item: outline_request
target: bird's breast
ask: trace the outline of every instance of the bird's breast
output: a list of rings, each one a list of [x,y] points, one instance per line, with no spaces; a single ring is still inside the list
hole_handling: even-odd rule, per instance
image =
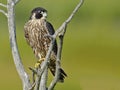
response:
[[[51,39],[46,35],[50,34],[48,32],[48,30],[46,26],[46,22],[39,22],[41,21],[37,22],[35,22],[34,20],[33,25],[31,25],[30,34],[30,44],[32,47],[35,54],[38,58],[44,58],[45,57],[48,50]]]

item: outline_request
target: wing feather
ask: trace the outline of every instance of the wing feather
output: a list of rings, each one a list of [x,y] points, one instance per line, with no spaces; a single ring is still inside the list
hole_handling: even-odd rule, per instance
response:
[[[46,25],[49,33],[51,35],[52,35],[56,32],[55,31],[51,23],[49,22],[48,21]],[[57,43],[56,39],[53,47],[53,50],[56,55],[57,53]]]

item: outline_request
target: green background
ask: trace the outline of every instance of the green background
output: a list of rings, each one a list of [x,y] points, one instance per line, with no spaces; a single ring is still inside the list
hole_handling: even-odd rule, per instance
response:
[[[56,87],[55,86],[55,90],[120,90],[120,0],[85,0],[84,4],[77,13],[68,26],[64,41],[64,44],[62,56],[62,67],[68,75],[68,76],[65,80],[64,84],[58,83]],[[21,0],[16,6],[15,10],[16,12],[16,17],[17,36],[17,40],[21,57],[25,67],[29,75],[31,75],[31,73],[28,68],[29,67],[33,67],[36,61],[36,59],[33,54],[32,50],[27,44],[24,38],[23,25],[24,27],[25,22],[29,19],[30,11],[34,8],[38,6],[45,7],[48,11],[48,21],[49,21],[53,24],[55,29],[57,29],[62,23],[62,22],[66,20],[72,11],[79,1],[80,0],[25,0]],[[22,90],[22,86],[21,81],[16,71],[14,63],[12,58],[11,51],[9,43],[9,37],[6,17],[0,13],[0,90]],[[49,82],[52,78],[52,76],[50,73],[49,75],[50,79]],[[2,2],[6,3],[5,0],[0,0],[0,2]]]

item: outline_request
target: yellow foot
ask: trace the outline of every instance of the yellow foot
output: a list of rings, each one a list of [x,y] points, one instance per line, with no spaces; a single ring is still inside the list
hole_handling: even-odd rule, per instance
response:
[[[42,59],[39,59],[35,65],[35,68],[38,68],[42,62],[43,60],[44,62],[45,58],[40,58]]]

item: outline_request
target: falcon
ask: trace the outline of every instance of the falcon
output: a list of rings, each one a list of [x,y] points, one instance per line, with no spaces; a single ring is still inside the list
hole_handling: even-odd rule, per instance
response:
[[[46,36],[47,35],[53,35],[54,33],[55,32],[53,27],[51,23],[46,20],[47,16],[47,10],[41,7],[36,7],[38,8],[34,8],[31,12],[31,13],[30,17],[28,21],[24,26],[24,32],[26,40],[28,44],[32,49],[34,53],[34,54],[38,60],[37,62],[39,62],[39,64],[37,63],[35,64],[35,68],[41,67],[40,66],[41,62],[44,61],[50,45],[51,39],[50,37]],[[50,56],[50,61],[48,67],[53,75],[54,77],[55,75],[56,64],[57,48],[57,43],[55,40],[52,52]],[[67,76],[63,69],[60,68],[60,73],[59,80],[60,82],[64,82],[65,75],[66,76]]]

